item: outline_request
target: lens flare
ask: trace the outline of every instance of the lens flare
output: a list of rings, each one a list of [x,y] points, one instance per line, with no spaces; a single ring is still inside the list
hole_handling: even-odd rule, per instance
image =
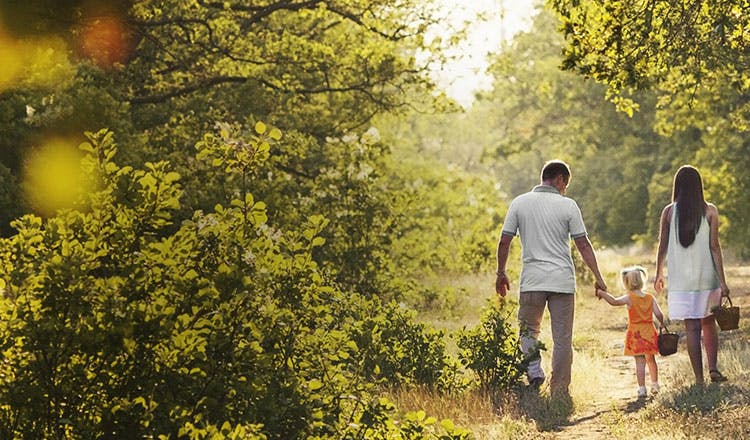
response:
[[[21,40],[9,37],[0,30],[0,92],[19,86],[38,87],[50,87],[61,83],[73,77],[75,72],[67,54],[68,50],[66,45],[60,37],[49,37]]]
[[[15,42],[8,38],[0,34],[0,60],[3,60],[0,63],[0,92],[15,85],[23,70],[24,62],[22,54]]]
[[[80,36],[80,47],[83,54],[102,68],[111,68],[126,61],[129,50],[129,34],[125,25],[119,17],[110,15],[89,18],[84,24]]]
[[[53,215],[56,211],[61,209],[72,208],[77,200],[89,189],[84,187],[86,180],[82,174],[80,164],[82,156],[76,146],[77,144],[74,140],[62,139],[49,139],[31,153],[25,164],[23,186],[26,198],[37,212],[43,215]]]

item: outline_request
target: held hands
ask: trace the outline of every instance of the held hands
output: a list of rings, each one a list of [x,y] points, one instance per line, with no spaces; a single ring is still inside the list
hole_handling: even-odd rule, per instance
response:
[[[607,292],[607,288],[606,284],[603,279],[599,279],[595,282],[594,286],[595,290],[595,295],[598,299],[602,299],[602,297],[600,293],[600,291]]]

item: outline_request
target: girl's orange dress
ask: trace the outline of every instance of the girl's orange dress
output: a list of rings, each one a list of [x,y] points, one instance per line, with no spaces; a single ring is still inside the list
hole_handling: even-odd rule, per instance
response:
[[[630,306],[628,311],[629,317],[629,322],[625,340],[624,355],[635,355],[658,354],[657,336],[657,332],[653,322],[653,296],[646,292],[643,297],[633,292],[628,292],[630,302]]]

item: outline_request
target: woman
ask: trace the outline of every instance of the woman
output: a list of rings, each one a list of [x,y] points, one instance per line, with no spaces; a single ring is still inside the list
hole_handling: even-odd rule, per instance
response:
[[[717,368],[718,334],[715,319],[710,308],[719,305],[722,297],[728,297],[730,292],[725,280],[721,247],[718,234],[719,217],[717,208],[704,200],[701,176],[696,168],[686,165],[678,170],[674,177],[672,202],[663,209],[660,222],[660,237],[657,256],[656,278],[653,286],[659,293],[665,288],[665,280],[663,270],[665,258],[667,262],[668,284],[668,307],[670,319],[684,320],[687,337],[688,353],[697,384],[704,382],[701,344],[702,332],[711,382],[720,382],[728,380]]]

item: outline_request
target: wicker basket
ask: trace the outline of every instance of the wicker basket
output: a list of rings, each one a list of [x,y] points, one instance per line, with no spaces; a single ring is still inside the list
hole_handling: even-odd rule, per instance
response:
[[[719,306],[715,307],[713,310],[717,323],[722,331],[738,329],[739,327],[739,306],[733,306],[730,297],[725,297],[729,304],[727,307],[724,302]]]
[[[679,337],[678,333],[672,333],[664,326],[660,328],[658,336],[657,342],[659,353],[663,356],[667,356],[676,353],[678,345]]]

